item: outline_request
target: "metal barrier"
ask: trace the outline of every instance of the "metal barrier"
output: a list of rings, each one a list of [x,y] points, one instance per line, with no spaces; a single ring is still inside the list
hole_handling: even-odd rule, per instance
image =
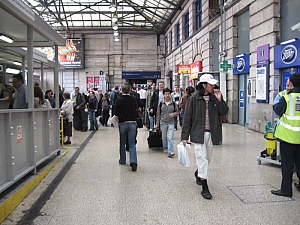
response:
[[[59,125],[60,113],[58,109],[28,109],[24,110],[0,110],[0,156],[0,193],[2,192],[29,173],[36,173],[37,167],[51,157],[51,156],[60,152],[59,133],[60,135]]]

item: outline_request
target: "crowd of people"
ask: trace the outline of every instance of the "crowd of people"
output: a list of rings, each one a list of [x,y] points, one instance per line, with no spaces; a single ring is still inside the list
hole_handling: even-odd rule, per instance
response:
[[[34,108],[51,108],[56,106],[57,97],[59,102],[59,108],[64,118],[64,133],[66,137],[64,144],[71,144],[72,130],[84,132],[91,131],[97,131],[100,126],[109,126],[108,119],[114,116],[118,123],[119,137],[119,164],[123,165],[126,164],[126,150],[129,151],[129,160],[132,171],[136,171],[138,166],[138,160],[136,148],[138,130],[139,126],[137,121],[141,120],[144,125],[149,129],[149,132],[157,132],[161,133],[163,152],[169,157],[174,157],[175,153],[174,148],[174,132],[181,127],[181,138],[183,145],[187,144],[188,140],[194,142],[197,169],[195,172],[195,176],[197,184],[201,184],[203,189],[201,193],[204,198],[208,199],[212,198],[207,185],[208,173],[208,168],[211,158],[213,145],[220,143],[222,135],[222,131],[220,123],[220,116],[227,114],[228,108],[222,97],[220,90],[214,88],[217,82],[210,74],[200,76],[202,77],[196,87],[197,91],[191,86],[187,87],[184,92],[178,85],[174,85],[173,91],[166,87],[163,81],[158,81],[158,88],[156,88],[156,83],[152,83],[150,87],[145,86],[139,87],[126,83],[102,94],[102,90],[92,89],[86,94],[80,91],[79,87],[75,87],[73,93],[65,92],[59,87],[59,92],[56,98],[52,90],[43,91],[38,84],[34,84]],[[21,108],[28,108],[27,88],[21,75],[15,75],[13,78],[13,88],[8,90],[9,98],[14,109]]]
[[[73,93],[65,92],[59,87],[58,99],[60,111],[64,118],[65,133],[66,139],[65,144],[71,144],[72,130],[86,132],[88,128],[88,118],[90,122],[89,131],[97,131],[100,125],[108,127],[109,118],[114,117],[118,123],[119,137],[119,164],[126,165],[126,150],[129,151],[131,171],[136,171],[138,166],[138,160],[136,148],[138,128],[145,126],[150,132],[161,132],[163,150],[169,158],[174,156],[174,132],[181,126],[181,141],[185,147],[190,140],[194,145],[196,164],[195,178],[198,185],[202,185],[201,195],[206,199],[211,199],[212,195],[209,190],[207,181],[209,177],[208,170],[212,155],[213,146],[222,143],[222,123],[229,110],[215,79],[211,74],[202,74],[196,88],[189,86],[183,92],[178,85],[174,85],[173,91],[166,87],[163,81],[158,81],[158,89],[155,82],[148,87],[139,87],[126,83],[102,94],[101,90],[94,89],[85,94],[80,91],[79,87],[75,87]],[[279,93],[274,102],[274,111],[280,118],[275,133],[280,143],[282,177],[281,190],[272,190],[272,194],[288,197],[292,197],[292,181],[293,167],[295,166],[297,175],[300,181],[300,159],[299,148],[300,142],[298,137],[300,128],[299,119],[299,102],[300,78],[299,74],[294,74],[287,80],[286,90]],[[12,86],[7,87],[0,85],[0,98],[9,98],[11,109],[28,109],[28,89],[21,74],[13,75]],[[43,91],[36,82],[34,88],[34,108],[55,108],[57,99],[51,89]],[[300,182],[293,185],[300,191]],[[142,120],[142,126],[137,122]]]

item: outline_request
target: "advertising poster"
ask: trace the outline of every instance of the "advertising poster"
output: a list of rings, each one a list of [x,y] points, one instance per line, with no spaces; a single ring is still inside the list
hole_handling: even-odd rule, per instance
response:
[[[87,77],[87,91],[92,90],[93,90],[94,86],[94,81],[93,77]]]
[[[100,84],[100,78],[98,77],[94,77],[94,88],[99,88]]]
[[[261,67],[256,69],[256,99],[259,100],[265,100],[267,99],[266,80],[267,75],[266,72],[266,67]]]
[[[66,69],[70,68],[74,69],[79,68],[83,68],[84,56],[83,43],[82,39],[67,39],[66,42],[66,46],[59,46],[58,49],[58,57],[60,64],[65,66]]]
[[[66,41],[66,45],[64,46],[59,46],[58,49],[58,59],[60,64],[64,66],[65,66],[66,69],[80,69],[84,68],[84,46],[83,39],[79,39],[73,38],[71,39],[67,39]],[[36,49],[46,54],[49,61],[55,61],[55,51],[54,47],[41,47],[43,48],[38,48]]]

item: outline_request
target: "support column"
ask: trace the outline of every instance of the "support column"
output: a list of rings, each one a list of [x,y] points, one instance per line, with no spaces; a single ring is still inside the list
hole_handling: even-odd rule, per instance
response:
[[[34,98],[33,79],[33,30],[32,26],[28,25],[27,28],[27,70],[28,68],[27,76],[28,94],[28,108],[34,108]],[[23,65],[23,77],[25,73],[25,62]]]

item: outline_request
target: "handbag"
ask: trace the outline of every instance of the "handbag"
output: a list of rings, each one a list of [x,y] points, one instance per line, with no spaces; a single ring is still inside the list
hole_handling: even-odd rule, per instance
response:
[[[138,106],[137,100],[135,96],[132,96],[135,98],[136,106],[136,118],[139,119],[137,118],[142,118],[143,116],[143,112],[142,111]]]

